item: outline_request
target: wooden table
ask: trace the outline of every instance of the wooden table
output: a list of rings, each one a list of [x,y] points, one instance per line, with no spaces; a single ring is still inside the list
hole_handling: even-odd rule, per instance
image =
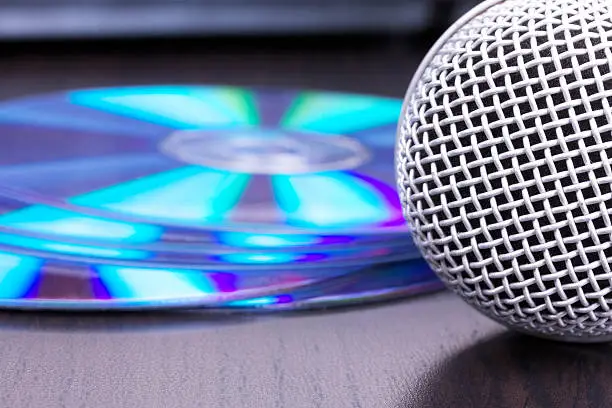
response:
[[[612,351],[608,345],[573,346],[541,341],[509,333],[445,291],[397,302],[329,311],[275,315],[235,315],[199,312],[127,314],[54,314],[5,312],[0,314],[0,407],[75,407],[98,408],[121,407],[291,408],[524,407],[612,407]],[[353,38],[348,40],[234,41],[174,40],[96,44],[34,44],[3,47],[0,97],[78,87],[165,83],[222,83],[236,85],[266,85],[362,92],[401,97],[430,39]]]

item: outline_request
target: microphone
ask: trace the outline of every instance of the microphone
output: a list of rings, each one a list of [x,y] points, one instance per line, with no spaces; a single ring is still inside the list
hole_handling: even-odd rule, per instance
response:
[[[599,0],[486,0],[458,20],[430,50],[409,85],[398,126],[395,159],[398,191],[411,235],[426,260],[447,287],[481,312],[512,329],[540,337],[570,342],[600,342],[612,340],[612,1]]]

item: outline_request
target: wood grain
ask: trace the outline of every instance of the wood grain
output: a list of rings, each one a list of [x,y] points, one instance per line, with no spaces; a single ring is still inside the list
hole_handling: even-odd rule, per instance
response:
[[[305,313],[263,316],[224,316],[202,312],[152,314],[74,315],[15,313],[0,314],[0,348],[3,363],[0,367],[0,406],[21,407],[43,406],[56,407],[193,407],[220,408],[383,407],[412,406],[406,396],[413,392],[418,379],[427,373],[432,366],[498,329],[495,325],[479,315],[448,294],[439,294],[397,303],[321,313]]]
[[[99,408],[118,407],[295,408],[556,407],[611,407],[612,351],[608,346],[569,346],[513,335],[445,292],[393,303],[325,312],[272,315],[233,315],[202,312],[126,314],[86,314],[0,313],[0,407],[74,407]],[[341,40],[227,41],[167,40],[97,44],[38,44],[2,46],[0,98],[78,87],[163,83],[215,83],[313,88],[402,96],[413,72],[431,41],[427,39],[354,38]]]

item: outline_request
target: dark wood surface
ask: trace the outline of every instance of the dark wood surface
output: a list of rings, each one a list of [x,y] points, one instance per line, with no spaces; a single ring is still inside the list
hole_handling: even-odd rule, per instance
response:
[[[203,312],[123,314],[0,313],[0,407],[77,407],[96,408],[119,407],[293,408],[522,407],[612,407],[612,349],[607,345],[573,346],[532,339],[511,333],[477,313],[451,294],[443,292],[397,302],[331,311],[274,315],[236,315]],[[402,39],[380,38],[369,40],[356,38],[345,40],[231,41],[180,40],[97,44],[40,44],[1,46],[0,98],[77,87],[165,83],[220,83],[236,85],[265,85],[361,92],[402,97],[410,77],[431,40],[427,38]]]

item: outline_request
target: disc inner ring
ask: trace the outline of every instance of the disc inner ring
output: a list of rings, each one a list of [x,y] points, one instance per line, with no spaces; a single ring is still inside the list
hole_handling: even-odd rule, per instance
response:
[[[200,130],[188,130],[174,132],[159,144],[159,151],[172,158],[186,163],[228,171],[253,174],[284,175],[346,170],[357,168],[370,160],[370,153],[359,141],[344,136],[321,134],[313,132],[295,131],[274,129],[244,128],[246,129]]]

